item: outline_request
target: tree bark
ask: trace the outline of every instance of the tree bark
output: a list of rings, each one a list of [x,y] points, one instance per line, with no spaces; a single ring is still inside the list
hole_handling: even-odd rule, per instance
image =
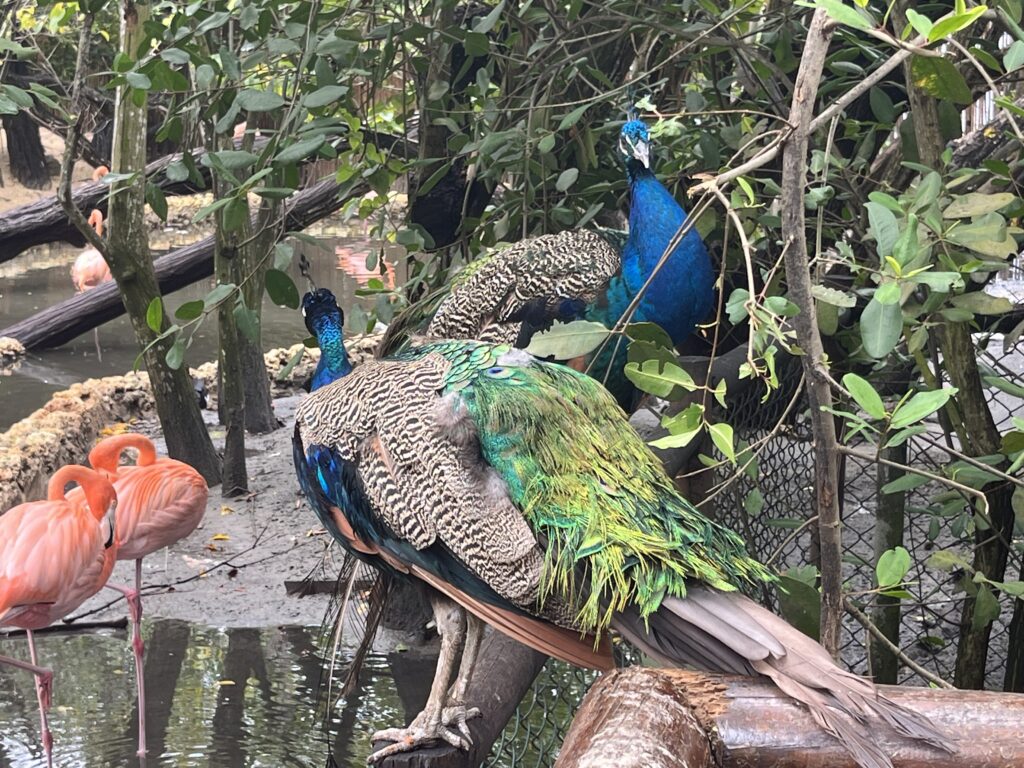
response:
[[[227,498],[248,493],[248,481],[245,452],[245,397],[240,349],[240,333],[235,317],[236,299],[233,295],[221,302],[218,309],[219,349],[218,375],[220,383],[218,395],[218,408],[225,431],[222,495]],[[222,208],[216,215],[214,262],[218,285],[241,284],[239,265],[238,244],[245,232],[227,231],[226,208]],[[231,184],[214,173],[213,186],[215,199],[224,199],[232,194]],[[230,138],[216,140],[226,149],[232,147]],[[265,369],[261,378],[266,379]]]
[[[832,32],[832,26],[825,11],[818,9],[813,16],[795,85],[789,122],[793,130],[784,148],[782,178],[782,231],[784,246],[784,260],[789,297],[801,310],[792,320],[801,349],[814,441],[817,526],[821,550],[821,643],[834,657],[838,654],[842,614],[842,561],[838,477],[838,444],[833,417],[822,410],[832,406],[832,397],[824,365],[824,351],[816,320],[806,240],[804,189],[805,189],[810,127],[817,92]]]
[[[278,429],[279,423],[274,413],[269,378],[264,374],[265,364],[261,340],[262,330],[262,311],[265,288],[265,277],[271,262],[269,256],[280,234],[281,200],[262,199],[257,215],[246,223],[242,239],[245,245],[239,249],[238,259],[239,271],[246,279],[242,287],[242,295],[246,306],[256,314],[259,337],[254,341],[244,334],[239,335],[241,366],[243,374],[245,409],[245,429],[251,433],[262,434]],[[247,125],[275,129],[279,120],[268,113],[247,113]],[[282,171],[276,171],[266,179],[269,186],[282,186]],[[251,150],[254,144],[254,137],[248,134],[243,140],[243,148]],[[250,239],[254,225],[256,234]]]
[[[143,352],[159,417],[170,456],[192,465],[212,486],[220,481],[220,464],[199,410],[191,380],[185,367],[171,368],[165,357],[172,344],[169,339],[153,343],[158,335],[147,325],[147,311],[152,301],[161,297],[149,255],[148,237],[144,217],[144,177],[139,173],[145,166],[146,109],[135,105],[130,98],[129,89],[121,87],[117,90],[112,168],[113,173],[138,174],[137,179],[119,182],[112,187],[109,212],[110,224],[109,248],[106,257]],[[123,0],[121,7],[121,51],[130,56],[145,38],[143,26],[150,16],[148,4]],[[161,307],[159,327],[163,330],[169,326]]]
[[[900,491],[889,495],[881,490],[884,485],[904,475],[902,471],[880,463],[876,467],[876,486],[877,506],[873,543],[875,563],[885,551],[903,545],[906,501],[906,492]],[[901,611],[899,598],[878,595],[871,619],[878,628],[894,645],[899,646]],[[898,683],[899,660],[888,648],[872,637],[869,643],[870,675],[876,683],[894,684]],[[880,456],[896,463],[907,465],[907,441],[896,447],[880,449]]]
[[[554,768],[672,768],[713,766],[717,768],[858,768],[842,746],[815,723],[809,713],[765,680],[699,674],[682,670],[633,667],[603,675],[584,698],[560,751]],[[883,750],[892,756],[895,768],[1001,768],[1024,765],[1024,742],[1020,738],[1020,724],[1024,716],[1024,695],[882,686],[882,693],[897,704],[922,714],[956,742],[957,753],[951,755],[905,739],[884,726],[874,731]],[[704,763],[704,749],[709,747],[713,760]],[[690,756],[693,762],[680,763],[681,753]]]
[[[43,189],[49,185],[51,176],[50,170],[47,165],[47,158],[40,137],[39,126],[25,110],[15,115],[4,115],[3,124],[7,138],[7,147],[11,173],[15,180],[29,189]],[[9,60],[5,63],[10,75],[24,72],[28,65],[24,61]]]

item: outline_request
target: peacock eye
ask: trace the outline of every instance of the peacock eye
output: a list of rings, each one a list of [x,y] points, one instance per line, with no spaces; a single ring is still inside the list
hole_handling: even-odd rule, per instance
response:
[[[502,374],[505,370],[499,366],[488,368],[486,372],[488,375],[495,376]]]

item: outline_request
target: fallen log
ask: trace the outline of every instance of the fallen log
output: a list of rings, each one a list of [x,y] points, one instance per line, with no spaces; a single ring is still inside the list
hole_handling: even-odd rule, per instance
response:
[[[117,285],[112,281],[69,298],[1,331],[0,335],[16,339],[27,349],[57,347],[124,313],[124,308]],[[340,209],[347,200],[366,194],[370,186],[363,181],[351,186],[341,184],[330,178],[295,195],[287,204],[285,230],[293,231],[300,230]],[[154,266],[161,293],[165,295],[211,275],[213,271],[213,236],[177,250],[155,260]]]
[[[68,219],[54,194],[32,203],[13,208],[0,215],[0,263],[12,259],[28,248],[52,242],[63,241],[75,246],[82,246],[85,242],[81,234]],[[210,186],[210,171],[202,162],[206,150],[193,150],[192,155],[197,169],[203,178],[201,187],[189,179],[177,182],[169,180],[165,172],[168,165],[182,158],[182,153],[169,155],[149,163],[145,171],[148,181],[161,189],[165,196],[181,196],[208,190]],[[108,186],[97,182],[86,182],[73,191],[73,199],[77,208],[85,214],[94,209],[107,213]],[[366,130],[363,137],[380,147],[407,156],[416,152],[416,145],[403,137]],[[259,152],[268,140],[258,137],[254,143],[253,151]]]
[[[708,675],[685,671],[634,667],[604,675],[587,694],[564,741],[555,768],[638,767],[655,768],[857,768],[840,745],[817,726],[808,712],[769,683],[743,678]],[[1024,695],[969,691],[880,686],[885,695],[900,705],[925,715],[956,742],[958,750],[953,756],[904,739],[880,725],[872,731],[897,768],[999,768],[1024,765],[1024,740],[1021,736],[1024,719]]]
[[[473,744],[467,752],[448,746],[420,749],[392,756],[376,764],[381,768],[474,768],[482,764],[546,661],[545,656],[496,631],[489,631],[482,643],[478,659],[466,693],[466,705],[479,707],[482,716],[468,722]],[[374,742],[374,751],[386,746],[389,742]]]

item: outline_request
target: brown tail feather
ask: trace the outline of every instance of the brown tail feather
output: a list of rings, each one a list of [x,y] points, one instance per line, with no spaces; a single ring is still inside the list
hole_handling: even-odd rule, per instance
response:
[[[413,565],[409,572],[431,585],[488,624],[514,639],[540,652],[578,666],[607,671],[615,667],[606,635],[596,650],[592,638],[582,637],[577,633],[540,620],[504,609],[477,599],[430,573]]]
[[[953,753],[952,739],[940,732],[925,718],[886,699],[870,681],[840,669],[820,645],[771,612],[739,593],[726,593],[700,585],[692,585],[685,599],[667,598],[660,609],[644,622],[635,612],[620,614],[612,625],[652,657],[671,664],[688,664],[710,671],[729,674],[763,675],[773,680],[781,691],[806,705],[816,722],[844,745],[862,768],[892,768],[891,760],[878,746],[867,727],[869,720],[878,718],[900,733]]]

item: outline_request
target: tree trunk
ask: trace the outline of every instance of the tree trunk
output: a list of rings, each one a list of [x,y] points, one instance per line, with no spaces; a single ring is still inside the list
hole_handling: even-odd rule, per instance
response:
[[[1013,602],[1014,608],[1009,630],[1008,655],[1004,683],[1004,690],[1008,692],[1024,693],[1024,599],[1018,598]],[[1024,580],[1024,567],[1017,578]]]
[[[236,297],[232,295],[221,302],[218,311],[219,342],[220,346],[218,372],[220,383],[218,395],[218,408],[225,433],[222,496],[230,497],[248,493],[248,483],[245,452],[245,400],[239,329],[235,317]],[[217,212],[216,223],[214,262],[218,285],[240,284],[237,243],[242,239],[240,231],[227,231],[224,208]],[[224,199],[232,191],[230,185],[215,173],[213,183],[214,199]],[[222,148],[230,148],[230,139],[221,139]],[[260,373],[266,379],[265,369]]]
[[[267,198],[262,201],[256,217],[256,234],[251,240],[248,236],[252,230],[252,223],[247,220],[246,244],[240,249],[238,257],[240,273],[247,278],[242,288],[245,305],[256,314],[259,335],[255,342],[241,333],[239,340],[244,386],[245,412],[245,427],[250,433],[263,434],[277,429],[280,424],[274,413],[269,379],[266,372],[261,340],[262,326],[262,310],[265,288],[265,277],[272,261],[269,256],[278,238],[277,223],[282,211],[282,201]],[[270,113],[247,113],[247,124],[252,127],[274,129],[279,120]],[[270,186],[282,186],[281,171],[275,171],[265,181]],[[248,134],[243,140],[243,148],[252,151],[254,137]]]
[[[906,501],[906,493],[902,491],[890,494],[883,493],[881,489],[886,484],[904,475],[903,471],[880,463],[876,467],[876,496],[878,501],[873,544],[876,563],[883,552],[903,545]],[[894,645],[899,646],[901,611],[899,598],[879,595],[871,618],[879,629]],[[887,648],[872,636],[869,646],[871,676],[876,683],[894,684],[898,683],[899,659]],[[907,465],[907,441],[896,447],[880,449],[880,457],[901,464]]]
[[[834,418],[827,412],[832,406],[831,392],[824,368],[824,352],[815,314],[806,238],[805,205],[805,190],[809,132],[816,96],[833,27],[825,11],[818,9],[813,16],[795,85],[790,120],[794,130],[784,148],[782,180],[782,232],[785,245],[785,272],[790,298],[801,310],[792,320],[799,345],[805,353],[802,357],[813,432],[817,525],[821,549],[821,644],[834,656],[838,655],[843,604],[842,589],[842,561],[838,476],[838,445]]]
[[[171,346],[170,338],[154,343],[157,335],[147,324],[147,309],[160,294],[149,252],[148,239],[144,216],[144,179],[140,173],[135,180],[120,182],[113,186],[109,208],[110,232],[107,259],[135,331],[149,375],[158,414],[170,456],[192,465],[212,486],[220,481],[220,463],[202,418],[187,368],[169,366],[165,358]],[[136,174],[145,166],[146,109],[133,105],[127,88],[117,90],[112,168],[113,173]],[[121,7],[121,51],[136,51],[145,36],[142,25],[149,19],[149,5],[123,0]],[[162,311],[159,326],[162,330],[169,326]]]
[[[50,184],[51,175],[40,137],[39,126],[26,110],[14,115],[4,115],[3,123],[7,138],[7,147],[11,173],[15,180],[29,189],[44,189]],[[5,63],[11,74],[23,74],[27,69],[27,65],[24,61],[10,60]]]
[[[672,768],[713,766],[717,768],[858,768],[849,754],[816,724],[809,713],[765,680],[709,675],[681,670],[633,667],[603,675],[587,694],[565,738],[554,768]],[[912,743],[885,726],[872,730],[881,748],[892,757],[895,768],[999,768],[1024,765],[1024,740],[1020,740],[1020,724],[1024,715],[1024,695],[884,686],[882,693],[896,704],[923,715],[955,742],[956,754],[947,754],[916,741]],[[709,747],[713,759],[706,761],[694,725],[702,731],[705,749]],[[680,763],[680,754],[689,754],[693,761]]]
[[[947,322],[940,329],[939,338],[942,360],[952,385],[959,389],[955,401],[962,416],[961,435],[967,436],[961,451],[975,457],[1001,452],[1000,437],[987,403],[977,363],[976,353],[968,324]],[[973,568],[993,580],[1003,581],[1008,554],[1004,541],[1010,541],[1013,535],[1014,515],[1011,504],[1012,489],[1003,484],[993,484],[986,493],[990,516],[995,525],[996,531],[976,527]],[[977,590],[988,588],[965,581],[965,587],[972,591],[963,603],[954,683],[957,687],[980,689],[984,687],[987,658],[992,621],[976,627],[974,618]],[[941,155],[945,147],[940,127],[937,101],[914,86],[909,58],[904,64],[907,90],[920,162],[933,169],[942,169]],[[914,5],[904,0],[894,19],[900,32],[906,24],[906,9]]]

